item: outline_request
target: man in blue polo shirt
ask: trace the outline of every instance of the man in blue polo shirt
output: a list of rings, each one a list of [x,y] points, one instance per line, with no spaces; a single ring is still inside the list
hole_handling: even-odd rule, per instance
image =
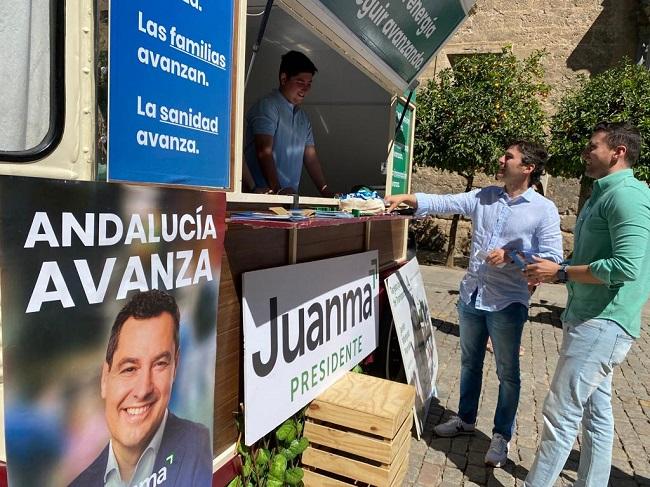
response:
[[[305,97],[311,88],[313,77],[317,69],[308,57],[297,51],[290,51],[282,56],[279,73],[279,87],[253,105],[246,116],[246,134],[245,159],[255,185],[251,190],[284,194],[298,193],[303,164],[321,195],[327,197],[332,196],[328,188],[315,147],[311,124],[307,115],[300,107]]]

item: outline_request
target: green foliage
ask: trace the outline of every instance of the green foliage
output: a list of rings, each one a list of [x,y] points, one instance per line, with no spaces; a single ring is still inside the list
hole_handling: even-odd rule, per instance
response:
[[[298,468],[288,468],[285,473],[285,480],[289,485],[293,486],[297,486],[301,484],[304,473],[302,469]]]
[[[283,448],[281,452],[283,456],[287,457],[287,460],[292,461],[298,457],[308,447],[309,443],[306,437],[301,438],[292,440],[288,448]]]
[[[282,487],[286,485],[297,487],[302,487],[303,470],[299,466],[300,456],[309,445],[309,441],[302,434],[304,427],[304,412],[300,412],[280,425],[276,430],[260,440],[252,447],[245,446],[241,441],[241,434],[238,443],[238,452],[242,460],[242,467],[239,475],[229,483],[228,487]],[[242,419],[240,414],[236,419],[238,430],[242,431]]]
[[[297,432],[297,427],[292,421],[286,421],[276,430],[275,435],[277,439],[282,442],[289,443],[295,439]]]
[[[494,173],[498,159],[508,141],[521,138],[542,140],[544,136],[545,116],[539,99],[548,95],[549,86],[543,82],[542,51],[537,51],[524,60],[518,59],[507,46],[499,53],[467,56],[457,62],[453,69],[443,69],[437,78],[428,82],[425,88],[418,92],[418,106],[414,152],[414,159],[417,164],[430,166],[455,172],[469,178],[480,172]]]
[[[602,73],[589,78],[582,76],[577,86],[563,97],[559,103],[558,112],[551,118],[551,142],[548,169],[551,174],[568,177],[581,177],[584,172],[584,164],[580,156],[592,133],[593,126],[602,121],[628,121],[638,127],[645,142],[642,148],[640,160],[634,168],[636,176],[645,181],[650,180],[650,154],[648,150],[648,141],[650,141],[650,72],[647,68],[633,64],[629,60],[625,60],[618,65]]]
[[[360,363],[356,365],[356,366],[351,369],[351,373],[352,372],[360,374],[364,374],[364,370]]]
[[[287,467],[288,460],[283,454],[277,454],[272,457],[271,462],[269,473],[269,480],[279,482],[281,486],[282,484]]]

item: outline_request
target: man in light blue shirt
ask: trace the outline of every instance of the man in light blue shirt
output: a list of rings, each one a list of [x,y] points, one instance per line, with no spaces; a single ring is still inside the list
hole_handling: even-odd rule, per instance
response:
[[[161,443],[167,420],[168,412],[166,410],[163,419],[149,444],[139,458],[131,478],[129,482],[123,482],[121,476],[118,460],[115,455],[114,450],[113,440],[109,440],[108,457],[104,478],[104,487],[124,487],[130,485],[138,486],[151,476],[154,471],[154,463],[160,449]]]
[[[331,196],[316,152],[311,123],[307,115],[300,107],[311,88],[313,77],[317,71],[313,63],[302,52],[290,51],[282,56],[279,75],[279,87],[253,105],[246,115],[246,134],[245,157],[252,181],[243,181],[250,186],[248,190],[276,193],[289,194],[298,192],[303,163],[321,196]]]
[[[520,391],[519,349],[523,327],[528,315],[529,293],[527,279],[515,261],[530,260],[533,255],[558,262],[562,261],[562,243],[559,214],[554,203],[537,193],[533,187],[543,172],[548,153],[538,144],[526,141],[516,141],[511,144],[500,159],[497,179],[506,183],[503,187],[493,186],[453,195],[437,195],[423,194],[390,196],[385,199],[390,211],[403,202],[416,209],[416,216],[446,213],[460,214],[471,218],[473,225],[470,261],[467,273],[461,283],[458,307],[461,351],[461,378],[458,414],[445,423],[436,426],[435,431],[439,436],[449,437],[474,432],[481,389],[483,364],[488,337],[491,338],[500,383],[491,444],[485,458],[485,463],[495,467],[502,467],[507,461],[508,445],[512,436]]]

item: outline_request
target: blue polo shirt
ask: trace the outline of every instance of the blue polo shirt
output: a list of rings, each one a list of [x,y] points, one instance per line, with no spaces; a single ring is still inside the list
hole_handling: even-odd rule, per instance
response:
[[[256,185],[260,187],[267,187],[268,183],[264,177],[257,159],[254,141],[254,135],[269,135],[273,137],[273,155],[276,165],[277,175],[281,188],[291,187],[298,190],[302,169],[305,146],[313,146],[314,142],[311,125],[307,115],[301,108],[291,103],[276,89],[253,105],[248,112],[246,118],[246,133],[245,158]]]

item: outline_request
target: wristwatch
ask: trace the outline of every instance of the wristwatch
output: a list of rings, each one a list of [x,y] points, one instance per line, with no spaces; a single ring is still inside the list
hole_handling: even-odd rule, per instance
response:
[[[564,263],[566,264],[561,264],[559,269],[557,272],[557,278],[556,282],[561,283],[565,283],[568,281],[568,277],[567,270],[568,264]]]

